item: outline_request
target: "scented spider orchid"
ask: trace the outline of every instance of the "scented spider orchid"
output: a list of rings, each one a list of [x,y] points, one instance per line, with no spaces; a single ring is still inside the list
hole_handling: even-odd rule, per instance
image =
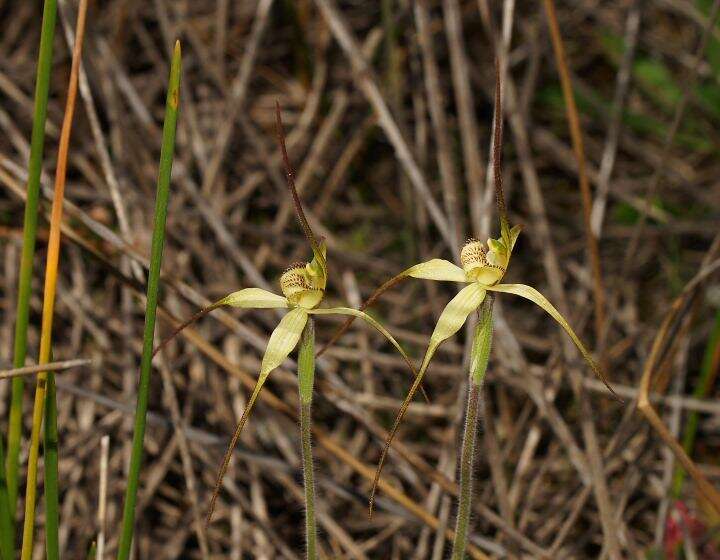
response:
[[[436,258],[412,266],[381,285],[363,304],[360,309],[364,310],[371,305],[387,290],[408,278],[466,284],[445,307],[436,324],[417,375],[397,415],[384,446],[376,471],[369,502],[369,510],[372,514],[377,485],[388,451],[401,422],[424,377],[433,356],[442,343],[459,331],[473,311],[479,311],[489,292],[514,294],[535,303],[550,315],[565,331],[596,375],[615,397],[619,399],[589,352],[561,313],[536,288],[523,284],[501,284],[502,280],[508,268],[513,250],[522,228],[519,224],[510,228],[507,218],[502,181],[502,117],[499,70],[496,65],[493,165],[495,191],[500,220],[500,238],[489,238],[485,244],[476,239],[469,239],[460,251],[460,267],[446,260]],[[484,377],[492,333],[492,304],[488,302],[487,310],[479,315],[480,321],[473,340],[473,351],[478,356],[473,356],[471,370],[477,377]],[[354,319],[350,317],[334,334],[329,342],[318,352],[319,356],[346,331]]]
[[[286,150],[279,105],[276,109],[278,137],[286,169],[287,181],[297,216],[304,233],[312,248],[313,258],[309,263],[295,263],[281,275],[279,282],[282,295],[258,288],[246,288],[232,293],[203,309],[176,328],[155,350],[153,356],[186,327],[211,311],[224,306],[246,309],[284,309],[288,310],[271,334],[262,360],[258,379],[228,447],[218,474],[207,517],[207,524],[211,521],[219,491],[235,447],[263,386],[272,371],[279,367],[300,342],[301,347],[298,362],[299,387],[301,406],[300,410],[306,489],[306,515],[309,522],[314,516],[312,481],[312,461],[311,457],[309,415],[314,375],[314,331],[311,316],[339,315],[362,319],[386,338],[399,352],[412,373],[416,375],[414,366],[396,339],[377,321],[361,310],[345,307],[320,308],[326,288],[328,275],[325,242],[317,241],[305,216],[295,185]],[[308,528],[308,558],[314,558],[315,539],[314,518]]]

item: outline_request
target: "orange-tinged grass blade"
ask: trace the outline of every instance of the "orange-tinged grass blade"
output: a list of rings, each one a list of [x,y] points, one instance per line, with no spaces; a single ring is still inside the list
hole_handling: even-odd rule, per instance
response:
[[[54,197],[52,204],[44,289],[40,345],[38,364],[50,363],[52,330],[59,258],[61,227],[69,145],[78,84],[78,76],[82,50],[88,0],[80,0],[76,26],[76,39],[72,57],[72,63],[65,112],[61,132],[55,178]],[[38,373],[35,395],[26,487],[26,497],[21,560],[31,560],[32,556],[37,486],[37,467],[39,452],[40,434],[44,413],[45,396],[48,376],[47,372]]]

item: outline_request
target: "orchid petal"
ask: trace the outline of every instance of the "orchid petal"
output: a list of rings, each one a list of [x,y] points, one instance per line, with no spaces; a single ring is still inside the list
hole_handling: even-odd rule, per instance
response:
[[[438,281],[463,282],[467,282],[465,272],[458,266],[446,260],[440,259],[433,259],[414,265],[403,272],[400,276],[408,276],[420,279],[424,279]]]
[[[529,300],[536,304],[548,313],[566,332],[580,352],[595,374],[605,385],[613,395],[617,396],[591,355],[582,343],[567,321],[562,315],[539,291],[532,287],[522,284],[502,284],[486,288],[493,291],[515,294]]]
[[[285,308],[289,307],[288,300],[284,297],[259,288],[247,288],[232,293],[227,296],[218,302],[221,305],[226,305],[239,308]]]
[[[433,356],[440,344],[457,332],[465,322],[469,314],[480,306],[486,294],[486,288],[477,283],[472,283],[461,290],[447,305],[441,314],[432,335],[420,370],[407,396],[401,406],[387,440],[377,467],[370,497],[370,511],[372,512],[377,485],[388,450],[403,418],[423,378]]]
[[[207,518],[207,524],[211,520],[215,505],[223,480],[228,468],[233,451],[269,373],[280,365],[297,345],[308,319],[307,309],[299,308],[294,308],[284,316],[271,335],[264,355],[262,360],[260,373],[252,394],[238,423],[226,452],[219,472],[211,501]]]
[[[360,309],[364,310],[370,306],[386,291],[395,286],[408,277],[439,281],[446,281],[467,283],[467,279],[464,271],[459,267],[448,261],[441,259],[431,259],[431,260],[419,263],[409,268],[387,281],[374,291],[372,295],[363,303]],[[337,329],[328,342],[324,344],[317,354],[319,357],[343,335],[354,321],[355,317],[350,317]]]

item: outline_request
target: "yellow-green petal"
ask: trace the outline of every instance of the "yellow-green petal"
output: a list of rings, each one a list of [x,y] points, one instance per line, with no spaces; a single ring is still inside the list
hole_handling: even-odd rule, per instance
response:
[[[465,272],[458,266],[446,260],[440,259],[433,259],[414,265],[403,272],[398,276],[408,276],[416,278],[439,281],[466,282]]]
[[[420,375],[424,372],[438,347],[441,343],[456,333],[462,326],[470,313],[479,307],[485,296],[487,287],[474,283],[464,288],[447,304],[440,317],[431,336],[427,351],[422,365]]]
[[[595,374],[606,386],[613,394],[617,396],[589,352],[582,343],[567,321],[557,309],[537,290],[530,286],[522,284],[502,284],[486,288],[493,291],[515,294],[529,300],[539,306],[549,314],[565,331],[576,346]]]
[[[463,288],[447,305],[441,314],[432,335],[421,367],[409,392],[401,406],[387,440],[377,467],[370,498],[370,510],[372,511],[377,484],[389,447],[408,408],[423,378],[431,360],[439,345],[457,332],[465,322],[469,314],[480,306],[486,294],[486,288],[477,283],[473,283]]]
[[[218,302],[219,305],[226,305],[239,308],[286,308],[289,306],[287,298],[259,288],[247,288],[232,293],[227,296]]]
[[[308,310],[299,307],[293,309],[284,316],[271,335],[261,365],[260,375],[258,383],[263,382],[270,372],[280,365],[297,345],[299,341],[304,327],[308,318]]]
[[[271,335],[262,361],[260,373],[252,394],[235,429],[233,436],[224,456],[223,462],[219,471],[210,504],[207,519],[207,524],[211,520],[219,492],[221,488],[223,479],[227,471],[233,451],[239,439],[251,411],[270,372],[280,365],[297,345],[308,318],[307,310],[300,308],[295,308],[284,316]]]

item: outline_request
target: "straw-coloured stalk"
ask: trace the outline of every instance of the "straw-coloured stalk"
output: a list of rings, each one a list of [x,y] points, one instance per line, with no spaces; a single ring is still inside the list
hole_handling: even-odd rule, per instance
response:
[[[315,367],[314,330],[312,318],[307,322],[302,335],[298,358],[298,378],[301,445],[306,516],[305,524],[306,528],[306,557],[314,560],[317,556],[317,534],[315,514],[315,492],[312,447],[312,426],[311,409],[313,393]]]
[[[23,245],[19,275],[18,294],[15,321],[13,368],[24,367],[27,351],[27,333],[33,264],[35,250],[38,212],[38,206],[45,136],[45,127],[57,8],[55,0],[45,0],[43,11],[35,90],[33,121],[28,171],[27,194],[24,216],[23,237]],[[11,402],[9,415],[7,473],[9,504],[11,515],[15,514],[17,499],[19,456],[22,431],[22,410],[24,391],[24,378],[13,379]]]
[[[542,0],[547,20],[564,98],[572,145],[578,169],[579,184],[581,195],[586,243],[593,281],[594,316],[596,336],[599,342],[603,337],[605,318],[605,293],[598,241],[591,224],[592,197],[586,169],[583,138],[580,120],[576,104],[564,48],[557,17],[554,0]]]
[[[476,435],[480,416],[480,404],[482,397],[482,388],[487,368],[491,347],[493,331],[492,304],[492,296],[484,300],[480,310],[480,317],[474,331],[469,372],[468,394],[465,424],[461,450],[460,467],[459,499],[452,553],[452,560],[463,560],[467,546],[469,523],[471,507]]]
[[[287,153],[279,104],[276,108],[276,121],[278,138],[285,167],[288,188],[294,204],[296,216],[312,250],[313,258],[309,263],[297,263],[288,268],[280,278],[281,295],[258,288],[246,288],[232,293],[202,310],[176,328],[171,335],[158,346],[156,353],[185,327],[214,309],[223,306],[251,309],[284,309],[288,310],[271,334],[263,357],[257,382],[234,432],[218,473],[206,520],[207,525],[211,522],[218,496],[234,450],[264,385],[272,371],[279,367],[301,341],[299,360],[300,423],[305,483],[307,558],[314,559],[317,552],[311,438],[311,408],[314,377],[314,335],[312,335],[311,316],[336,315],[360,317],[385,337],[399,352],[414,374],[414,366],[400,345],[382,325],[362,311],[344,307],[320,308],[324,295],[328,278],[326,247],[323,242],[317,240],[305,216],[299,196],[295,187],[294,176]]]
[[[135,509],[143,452],[143,448],[149,393],[160,273],[165,237],[165,229],[179,105],[181,66],[181,50],[179,40],[174,47],[169,75],[157,187],[147,293],[147,297],[143,343],[130,465],[124,503],[122,527],[118,549],[118,560],[127,560],[131,549],[135,517]]]
[[[72,57],[72,63],[65,112],[61,130],[55,179],[54,194],[51,213],[43,301],[40,346],[38,361],[39,365],[49,363],[51,359],[51,342],[60,248],[61,226],[69,145],[75,106],[87,8],[87,0],[81,0],[78,11],[76,27],[76,39]],[[48,372],[42,372],[37,375],[27,473],[25,511],[21,559],[28,560],[32,559],[37,483],[37,474],[41,428],[43,424],[48,376]]]

